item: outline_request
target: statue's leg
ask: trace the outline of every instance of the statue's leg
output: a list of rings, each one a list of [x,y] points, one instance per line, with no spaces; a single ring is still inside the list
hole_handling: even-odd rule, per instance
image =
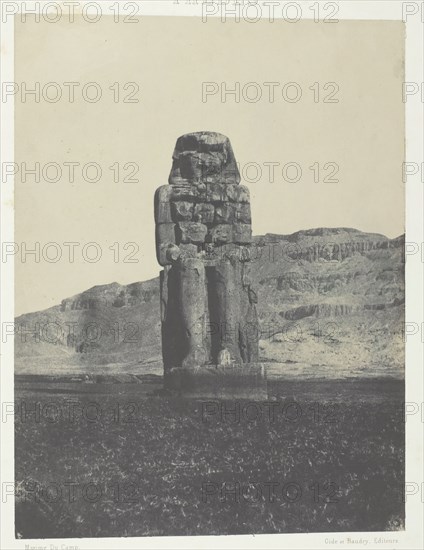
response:
[[[184,338],[181,322],[181,315],[179,303],[179,273],[178,266],[172,266],[166,265],[160,275],[162,338],[162,353],[165,372],[174,367],[180,367],[185,353]]]
[[[215,297],[214,320],[217,324],[219,328],[220,340],[220,349],[218,352],[216,360],[219,364],[225,364],[230,362],[241,363],[242,359],[240,352],[240,327],[242,311],[240,302],[242,289],[241,286],[241,263],[237,257],[223,258],[216,266],[214,272],[214,284],[213,293]]]
[[[180,260],[179,267],[179,302],[184,336],[186,347],[182,366],[186,367],[203,366],[207,361],[206,340],[206,293],[205,268],[202,260],[195,258],[186,258]]]

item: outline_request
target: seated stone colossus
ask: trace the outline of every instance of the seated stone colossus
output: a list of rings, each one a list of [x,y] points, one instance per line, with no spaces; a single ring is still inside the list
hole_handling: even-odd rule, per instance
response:
[[[156,247],[158,261],[164,268],[160,277],[161,292],[162,348],[165,374],[179,368],[188,369],[211,365],[222,366],[253,364],[258,361],[258,325],[256,309],[256,295],[251,285],[248,272],[251,240],[251,214],[248,188],[240,184],[240,176],[229,139],[221,134],[210,132],[197,132],[181,136],[176,143],[169,183],[157,189],[155,197]]]

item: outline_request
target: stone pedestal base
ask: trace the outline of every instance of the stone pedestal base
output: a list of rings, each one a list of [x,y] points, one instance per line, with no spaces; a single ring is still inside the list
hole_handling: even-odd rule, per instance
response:
[[[204,399],[218,399],[227,400],[240,399],[262,401],[268,400],[266,370],[264,365],[255,363],[226,366],[208,366],[188,368],[174,368],[165,373],[164,384],[166,389],[185,397]]]

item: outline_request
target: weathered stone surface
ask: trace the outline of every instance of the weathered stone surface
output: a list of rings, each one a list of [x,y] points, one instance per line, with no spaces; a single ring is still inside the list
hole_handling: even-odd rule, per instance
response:
[[[243,329],[240,333],[240,348],[243,361],[250,362],[257,362],[259,359],[259,340],[260,334],[256,305],[249,302],[248,304],[244,299],[242,313],[244,316],[245,321],[243,325]],[[248,297],[252,291],[250,287],[248,290]]]
[[[175,225],[174,223],[162,223],[156,225],[156,249],[157,259],[160,265],[164,266],[172,262],[168,259],[167,260],[166,251],[170,245],[176,244]]]
[[[205,270],[201,260],[197,258],[187,258],[180,261],[179,266],[179,290],[181,314],[182,323],[185,328],[185,335],[188,351],[182,362],[182,367],[194,367],[200,365],[204,365],[207,361],[207,353],[205,348],[206,332],[206,287]]]
[[[256,306],[257,298],[248,274],[251,237],[251,218],[248,188],[239,184],[240,179],[229,139],[219,134],[204,131],[179,137],[174,153],[168,189],[160,188],[155,197],[156,240],[158,260],[165,268],[161,276],[162,346],[166,386],[187,396],[199,397],[267,399],[266,380],[263,366],[257,364],[259,349],[259,333]]]
[[[215,212],[215,208],[213,204],[207,203],[199,203],[195,205],[193,219],[204,224],[210,224],[214,222]]]
[[[231,243],[233,239],[233,225],[221,224],[219,225],[215,225],[209,232],[212,242],[218,244],[222,244]]]
[[[172,185],[172,200],[183,200],[187,199],[191,200],[195,199],[202,200],[206,199],[207,191],[206,184],[202,183],[194,184],[183,183],[176,185]]]
[[[154,209],[155,221],[157,224],[168,223],[172,223],[171,208],[171,197],[173,192],[171,187],[169,185],[165,185],[158,188],[155,193],[154,202]]]
[[[248,203],[250,201],[248,188],[242,185],[228,184],[216,182],[212,183],[208,183],[206,189],[206,196],[208,201],[213,203],[232,202]]]
[[[228,185],[226,189],[226,193],[228,198],[228,200],[236,202],[245,203],[250,203],[250,194],[249,190],[246,186],[242,185]]]
[[[242,265],[237,258],[233,257],[231,259],[225,258],[216,265],[213,276],[214,280],[214,302],[215,312],[214,321],[218,324],[220,331],[220,349],[218,351],[217,360],[222,350],[226,350],[230,357],[232,363],[240,364],[242,361],[239,344],[239,331],[244,321],[241,317],[241,302]]]
[[[176,262],[180,256],[181,254],[181,248],[178,246],[173,244],[169,244],[164,248],[165,250],[165,254],[167,262],[172,264]]]
[[[172,217],[174,222],[183,221],[191,221],[193,217],[194,204],[192,202],[184,201],[175,201],[177,202],[172,202],[171,207]]]
[[[231,183],[238,184],[240,181],[240,176],[229,139],[221,134],[213,132],[196,132],[179,137],[177,141],[173,155],[173,163],[169,179],[169,183],[173,185],[182,183],[207,182],[211,183],[217,181],[224,183]]]
[[[161,318],[162,340],[162,355],[163,359],[165,376],[170,369],[176,367],[181,367],[182,362],[186,350],[185,345],[185,341],[184,328],[181,322],[181,317],[179,301],[179,276],[177,266],[165,266],[160,275]]]
[[[229,258],[234,257],[238,258],[242,262],[250,262],[251,259],[250,246],[242,246],[232,242],[229,243],[223,244],[218,246],[211,244],[213,248],[214,256],[223,259],[224,257]]]
[[[251,213],[250,204],[248,203],[235,203],[234,207],[235,211],[235,221],[238,223],[247,224],[251,224]]]
[[[207,201],[213,203],[220,202],[224,202],[226,199],[226,193],[225,184],[217,183],[211,183],[207,185],[206,192]]]
[[[224,203],[215,207],[215,222],[218,224],[230,224],[234,223],[235,219],[235,211],[236,211],[234,203]]]
[[[197,258],[198,254],[198,246],[194,244],[188,243],[189,244],[181,243],[177,246],[179,246],[181,252],[180,255],[182,259],[187,258]]]
[[[208,230],[206,226],[198,222],[179,222],[177,225],[177,241],[182,243],[186,243],[201,244],[205,242],[205,238],[207,234]]]
[[[215,222],[218,224],[230,224],[237,223],[250,224],[251,220],[250,205],[247,203],[229,202],[218,204],[215,207]]]
[[[233,239],[235,243],[243,244],[247,244],[251,243],[252,237],[252,232],[250,224],[243,224],[237,223],[232,225],[233,231]]]

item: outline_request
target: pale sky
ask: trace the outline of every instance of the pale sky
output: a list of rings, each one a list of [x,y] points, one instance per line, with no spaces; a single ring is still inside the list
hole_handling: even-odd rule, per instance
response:
[[[26,183],[15,177],[15,238],[20,250],[55,242],[61,247],[63,257],[54,263],[27,254],[25,263],[16,259],[16,314],[47,308],[93,286],[116,281],[125,284],[155,277],[160,271],[154,251],[153,191],[167,183],[175,140],[184,133],[201,130],[217,131],[229,137],[245,183],[251,190],[253,234],[293,232],[314,227],[350,227],[395,237],[404,232],[404,189],[401,170],[404,154],[404,105],[401,98],[404,67],[404,24],[392,21],[348,21],[327,25],[306,21],[290,24],[283,21],[238,24],[211,19],[205,24],[196,18],[143,17],[138,24],[117,24],[105,17],[98,23],[15,23],[15,80],[20,87],[57,83],[63,98],[54,103],[28,95],[25,103],[16,98],[15,159],[21,169],[54,162],[61,166],[62,176],[58,182],[40,181],[28,174]],[[98,182],[85,182],[80,168],[90,162],[99,163],[103,175]],[[95,104],[84,100],[80,91],[87,82],[97,82],[103,96]],[[97,263],[86,262],[81,251],[88,242],[96,242],[103,255]],[[284,181],[281,169],[290,162],[303,172],[298,182]],[[240,82],[240,102],[229,94],[221,101],[223,87],[234,88]],[[138,182],[122,182],[133,170],[127,163],[139,164]],[[135,90],[127,82],[138,83],[137,104],[121,101]],[[76,162],[74,183],[70,182],[65,162]],[[76,82],[74,103],[68,101],[69,87],[64,82]],[[202,87],[206,81],[215,93],[202,98]],[[283,100],[283,89],[289,97],[302,93],[298,103]],[[69,242],[76,242],[74,262],[69,262]],[[127,242],[138,244],[133,263],[122,261],[136,249]],[[338,103],[323,102],[333,91]],[[92,259],[96,249],[85,247],[85,254]],[[338,167],[334,182],[323,182]],[[294,167],[286,172],[286,178],[296,178]],[[44,88],[52,98],[58,86]],[[274,101],[270,102],[270,81],[274,84]],[[258,93],[263,94],[257,102],[248,102]],[[55,248],[44,249],[52,259]],[[85,88],[89,96],[97,90]],[[293,81],[297,87],[283,87]],[[274,168],[274,181],[268,176]],[[54,178],[53,167],[47,177]]]

